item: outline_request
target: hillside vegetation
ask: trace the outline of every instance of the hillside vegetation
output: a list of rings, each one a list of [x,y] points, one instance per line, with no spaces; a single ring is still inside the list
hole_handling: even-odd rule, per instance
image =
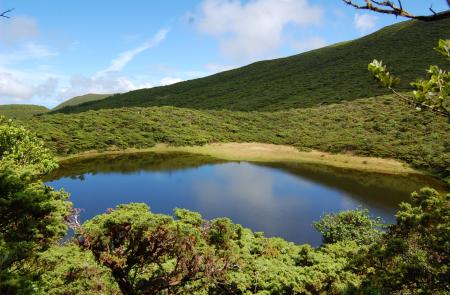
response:
[[[188,145],[199,145],[216,142],[256,142],[291,145],[303,150],[314,149],[330,152],[346,152],[355,154],[399,159],[419,168],[441,175],[448,175],[447,167],[450,162],[450,126],[445,118],[437,116],[430,112],[419,112],[401,102],[393,96],[370,98],[326,106],[271,112],[243,112],[224,110],[197,110],[172,107],[158,107],[109,109],[71,114],[58,114],[35,117],[22,122],[33,129],[49,148],[59,155],[75,154],[81,151],[132,148],[144,148],[153,146],[157,143],[164,143],[181,146]]]
[[[443,60],[441,56],[433,50],[439,38],[448,38],[450,30],[450,18],[441,21],[429,22],[407,21],[386,27],[375,33],[356,40],[337,44],[286,58],[258,62],[244,67],[203,78],[179,83],[172,85],[139,90],[112,96],[106,99],[61,109],[62,112],[78,112],[94,109],[114,108],[140,106],[173,106],[198,109],[224,109],[244,111],[270,111],[309,107],[340,102],[386,94],[386,90],[377,86],[367,69],[367,64],[375,58],[383,61],[392,67],[393,74],[403,77],[400,88],[409,89],[408,82],[427,75],[425,71],[432,63],[448,67],[450,62]]]
[[[22,119],[32,117],[33,115],[45,113],[49,111],[50,110],[43,106],[34,105],[20,104],[11,104],[9,105],[0,105],[0,116],[4,116],[9,118],[18,119]]]
[[[366,210],[359,209],[328,214],[312,225],[322,234],[323,244],[317,248],[307,245],[297,245],[279,238],[266,238],[262,232],[254,232],[226,218],[206,220],[198,213],[179,208],[171,215],[153,213],[146,204],[132,203],[118,206],[81,224],[74,215],[78,212],[67,199],[69,195],[63,190],[56,191],[42,182],[39,178],[57,167],[57,162],[39,140],[29,131],[0,116],[0,179],[2,186],[0,213],[0,294],[229,294],[446,294],[450,289],[448,284],[450,256],[448,252],[450,244],[450,195],[445,196],[432,189],[426,188],[412,194],[411,204],[402,203],[396,217],[396,223],[386,228],[379,218],[372,218]],[[67,239],[69,225],[76,230],[74,239]],[[52,119],[59,116],[42,116]],[[168,108],[152,108],[160,111]]]
[[[90,94],[83,95],[81,96],[77,96],[67,100],[53,108],[52,111],[60,109],[69,106],[73,106],[88,102],[97,101],[108,97],[112,95],[110,94],[94,94],[90,93]]]

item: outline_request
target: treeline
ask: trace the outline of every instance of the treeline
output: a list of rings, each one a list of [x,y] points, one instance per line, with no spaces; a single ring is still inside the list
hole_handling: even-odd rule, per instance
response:
[[[186,109],[171,107],[129,108],[99,110],[67,115],[63,114],[43,115],[22,121],[24,125],[33,130],[56,155],[76,154],[83,151],[151,147],[158,143],[165,143],[178,146],[189,145],[200,145],[217,142],[256,142],[291,145],[303,150],[313,149],[335,153],[351,153],[359,155],[398,159],[418,168],[444,178],[450,175],[447,169],[450,162],[450,143],[448,137],[450,126],[447,119],[429,112],[419,112],[392,96],[376,97],[320,107],[273,112],[245,112]]]
[[[323,234],[323,245],[317,249],[307,245],[296,245],[279,238],[267,238],[261,233],[255,233],[225,218],[206,221],[197,213],[177,208],[172,216],[152,213],[146,205],[133,203],[119,206],[82,224],[76,219],[76,211],[67,200],[68,194],[45,186],[39,179],[57,166],[50,152],[31,132],[0,117],[0,294],[255,294],[440,294],[450,292],[450,195],[442,195],[427,187],[413,194],[410,204],[401,204],[396,224],[386,227],[379,219],[373,218],[364,210],[347,211],[328,215],[313,225]],[[74,238],[60,245],[61,238],[66,235],[69,227],[75,230]]]

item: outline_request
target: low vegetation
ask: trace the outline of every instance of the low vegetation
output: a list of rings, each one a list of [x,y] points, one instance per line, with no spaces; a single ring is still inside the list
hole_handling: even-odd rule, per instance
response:
[[[418,168],[447,178],[450,173],[447,169],[450,158],[449,140],[450,126],[445,118],[437,116],[430,112],[419,112],[402,103],[394,95],[312,108],[273,112],[244,112],[208,110],[195,110],[170,107],[128,108],[99,110],[67,115],[63,114],[45,115],[22,121],[24,125],[31,127],[56,155],[69,155],[91,150],[98,150],[136,148],[149,148],[160,142],[178,146],[199,145],[218,142],[255,142],[290,145],[302,150],[312,149],[334,153],[350,153],[359,155],[398,159]]]
[[[119,206],[80,225],[64,192],[58,192],[40,183],[38,177],[56,167],[56,163],[40,141],[27,131],[2,118],[0,132],[0,209],[0,293],[5,294],[163,294],[171,293],[208,294],[384,294],[425,293],[436,294],[450,292],[449,277],[450,251],[450,195],[445,196],[431,189],[423,189],[412,195],[411,204],[403,203],[396,216],[397,222],[383,231],[384,225],[377,219],[372,219],[366,211],[356,210],[326,216],[315,225],[323,235],[323,245],[317,249],[307,245],[296,245],[279,238],[267,238],[261,233],[255,233],[223,217],[209,221],[203,219],[200,214],[176,208],[174,216],[152,213],[146,205],[134,203]],[[61,245],[58,241],[66,231],[69,224],[75,231],[75,237]]]
[[[4,116],[9,118],[18,119],[24,119],[29,118],[35,115],[45,113],[49,111],[50,110],[43,106],[33,105],[32,105],[10,104],[12,105],[0,105],[0,116]]]

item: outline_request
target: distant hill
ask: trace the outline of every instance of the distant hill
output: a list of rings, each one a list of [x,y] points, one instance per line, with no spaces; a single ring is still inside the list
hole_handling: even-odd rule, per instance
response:
[[[53,108],[52,111],[61,109],[62,108],[69,106],[73,106],[88,102],[96,101],[101,100],[110,96],[112,95],[110,94],[94,94],[90,93],[90,94],[83,95],[81,96],[77,96],[67,100]]]
[[[430,64],[446,65],[450,64],[432,49],[437,45],[438,38],[450,38],[450,18],[439,21],[432,22],[406,21],[386,27],[372,34],[353,41],[345,42],[289,57],[266,61],[257,62],[244,67],[224,72],[207,77],[183,82],[167,86],[138,90],[122,94],[118,94],[102,100],[84,103],[80,105],[59,109],[63,112],[79,112],[91,109],[101,109],[137,106],[172,106],[199,109],[223,109],[247,111],[257,110],[268,111],[308,107],[381,95],[387,92],[376,84],[367,70],[367,66],[374,58],[383,60],[391,68],[391,72],[402,77],[402,89],[409,89],[408,82],[426,74],[426,70]]]
[[[43,106],[36,105],[20,104],[10,104],[8,105],[0,105],[0,115],[10,118],[19,119],[23,119],[31,117],[34,115],[39,114],[45,113],[49,111],[49,109]]]

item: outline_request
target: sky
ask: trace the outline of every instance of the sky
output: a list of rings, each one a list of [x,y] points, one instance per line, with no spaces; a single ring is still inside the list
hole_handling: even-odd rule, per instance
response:
[[[134,0],[121,1],[101,0],[0,0],[0,11],[15,8],[9,15],[10,19],[0,18],[0,104],[37,104],[52,107],[71,97],[88,93],[117,93],[169,84],[205,76],[245,65],[256,61],[288,56],[366,35],[386,26],[406,19],[354,9],[343,4],[341,0]],[[436,11],[448,9],[444,0],[403,0],[403,6],[418,14],[427,14],[431,4]]]

